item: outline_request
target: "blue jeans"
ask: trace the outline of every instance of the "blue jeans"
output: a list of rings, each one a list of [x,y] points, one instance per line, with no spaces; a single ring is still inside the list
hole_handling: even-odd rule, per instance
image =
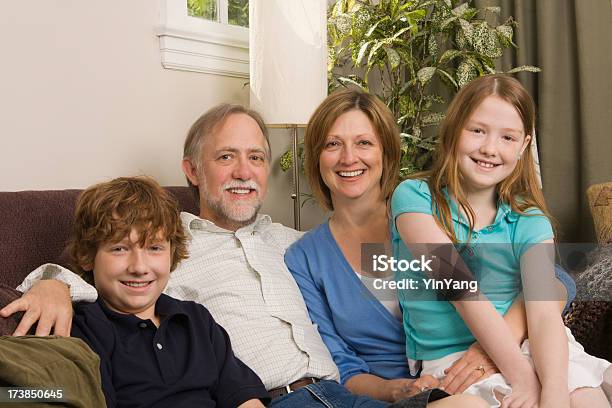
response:
[[[374,400],[368,397],[354,395],[343,386],[333,381],[322,381],[320,382],[303,387],[296,391],[279,398],[274,399],[269,406],[271,408],[325,408],[386,408],[390,403]]]
[[[269,407],[272,408],[343,408],[425,408],[428,403],[448,396],[449,395],[440,390],[428,390],[407,399],[399,401],[393,404],[372,399],[368,397],[355,395],[343,386],[333,381],[323,381],[300,388],[294,392],[273,400]]]

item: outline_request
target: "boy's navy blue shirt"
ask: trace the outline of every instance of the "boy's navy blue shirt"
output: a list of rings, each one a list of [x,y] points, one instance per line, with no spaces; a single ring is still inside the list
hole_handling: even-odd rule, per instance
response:
[[[100,356],[102,384],[108,407],[235,407],[251,399],[269,400],[268,394],[259,377],[233,354],[229,337],[225,330],[216,323],[206,308],[194,302],[180,301],[162,294],[156,303],[156,313],[160,318],[159,329],[149,320],[143,320],[134,315],[117,313],[109,309],[100,298],[94,303],[82,303],[75,306],[71,336],[83,339]]]

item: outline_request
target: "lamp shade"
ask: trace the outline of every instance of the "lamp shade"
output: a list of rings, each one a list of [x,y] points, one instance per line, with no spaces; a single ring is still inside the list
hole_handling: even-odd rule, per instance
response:
[[[326,0],[251,0],[249,6],[250,106],[262,114],[268,124],[306,124],[315,109],[327,95],[327,57]]]

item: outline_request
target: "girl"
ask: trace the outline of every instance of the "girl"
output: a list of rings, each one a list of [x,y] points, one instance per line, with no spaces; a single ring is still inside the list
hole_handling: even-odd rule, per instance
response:
[[[428,257],[434,261],[433,275],[410,271],[400,272],[400,278],[409,278],[419,283],[399,293],[409,358],[423,360],[423,373],[443,378],[445,369],[459,358],[476,338],[501,372],[471,386],[466,392],[482,396],[493,406],[512,407],[610,407],[600,387],[609,362],[587,355],[563,325],[554,296],[540,290],[553,287],[554,271],[553,231],[548,210],[538,184],[531,148],[535,117],[533,100],[517,80],[502,75],[491,75],[476,79],[462,89],[453,100],[441,129],[441,139],[432,170],[400,184],[392,197],[392,237],[394,257],[399,259]],[[529,339],[520,348],[502,318],[521,290],[521,277],[525,291]],[[458,285],[441,292],[425,292],[425,282],[435,282],[452,282]],[[468,281],[473,274],[481,289],[475,293],[466,290]],[[479,365],[471,374],[476,377],[484,375],[490,367]],[[434,301],[443,295],[450,301]]]

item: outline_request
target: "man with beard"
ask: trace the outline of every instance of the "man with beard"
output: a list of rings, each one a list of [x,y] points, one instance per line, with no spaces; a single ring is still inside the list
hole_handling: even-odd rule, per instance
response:
[[[186,138],[182,168],[200,203],[200,216],[182,212],[181,217],[189,239],[189,258],[181,263],[171,276],[166,293],[179,299],[195,301],[204,305],[229,334],[235,354],[259,375],[273,399],[272,407],[387,407],[387,403],[352,394],[338,383],[338,371],[316,328],[312,323],[298,287],[284,264],[283,258],[286,248],[301,236],[300,232],[271,221],[269,216],[258,213],[267,190],[271,154],[266,128],[260,115],[239,105],[222,104],[208,111],[193,124]],[[56,265],[44,265],[28,276],[19,289],[24,290],[33,287],[23,297],[4,308],[0,314],[5,317],[19,310],[27,311],[14,335],[23,335],[38,320],[36,335],[48,335],[53,327],[55,334],[68,336],[72,311],[68,291],[73,299],[92,301],[91,288],[75,275]],[[38,280],[42,277],[52,277],[66,282],[70,287],[56,280]]]

